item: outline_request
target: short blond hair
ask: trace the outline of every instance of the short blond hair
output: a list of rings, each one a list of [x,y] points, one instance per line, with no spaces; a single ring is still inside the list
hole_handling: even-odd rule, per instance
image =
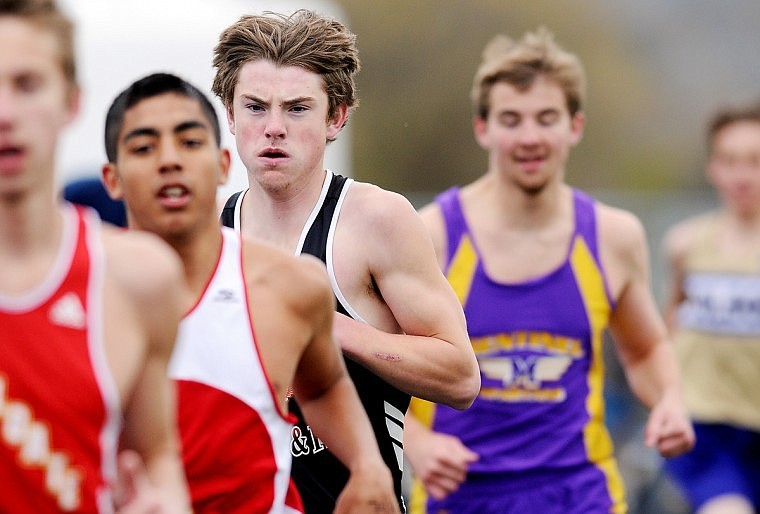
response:
[[[582,110],[585,94],[585,74],[579,59],[576,55],[566,51],[555,42],[553,34],[543,26],[533,32],[527,32],[520,41],[516,42],[504,35],[496,35],[486,46],[482,55],[482,60],[476,72],[471,93],[471,99],[475,116],[487,119],[490,106],[490,91],[495,83],[506,82],[521,91],[527,90],[540,75],[560,85],[565,97],[568,110],[572,116]]]

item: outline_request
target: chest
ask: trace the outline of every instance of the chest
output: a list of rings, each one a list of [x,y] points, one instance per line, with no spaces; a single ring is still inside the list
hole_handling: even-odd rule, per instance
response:
[[[224,282],[216,277],[193,310],[186,315],[180,323],[177,340],[169,365],[169,374],[174,380],[194,381],[214,389],[230,393],[252,406],[272,408],[268,382],[257,349],[258,342],[254,339],[254,326],[249,314],[248,304],[240,280]]]
[[[446,271],[447,277],[463,303],[468,322],[468,330],[473,337],[527,330],[572,336],[586,341],[592,331],[597,332],[607,326],[611,308],[604,275],[586,240],[576,233],[568,242],[564,237],[544,240],[539,237],[527,243],[524,237],[512,238],[512,244],[504,244],[510,238],[489,240],[494,243],[483,252],[480,239],[473,244],[470,233],[465,233]],[[505,271],[500,274],[494,272],[491,263],[497,263],[495,269]],[[552,255],[542,258],[540,250]]]
[[[485,229],[476,231],[472,235],[484,270],[493,281],[504,283],[522,282],[545,275],[559,268],[567,259],[572,234],[568,231],[492,230]]]

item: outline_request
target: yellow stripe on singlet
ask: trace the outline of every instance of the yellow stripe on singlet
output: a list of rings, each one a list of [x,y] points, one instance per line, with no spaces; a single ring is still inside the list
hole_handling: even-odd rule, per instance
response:
[[[415,477],[412,482],[408,508],[408,514],[426,514],[426,506],[428,498],[426,490],[420,479]],[[433,417],[435,409],[435,404],[431,402],[419,398],[413,397],[410,404],[410,410],[416,419],[429,428],[432,426]]]
[[[468,298],[473,279],[478,263],[478,258],[469,235],[464,234],[451,261],[446,277],[459,300],[460,304],[464,306]],[[420,480],[415,478],[413,482],[409,506],[409,514],[426,514],[427,493]],[[410,409],[416,418],[427,427],[431,428],[436,404],[417,398],[412,398]]]
[[[465,234],[460,241],[460,243],[452,259],[446,276],[449,282],[456,294],[462,306],[466,304],[478,262],[478,258],[473,245],[469,236]]]
[[[604,423],[604,401],[603,397],[604,375],[604,367],[602,349],[604,332],[607,326],[611,308],[607,296],[602,273],[582,236],[577,236],[574,242],[570,260],[591,325],[592,347],[590,367],[588,377],[589,394],[586,400],[586,407],[590,418],[584,429],[584,441],[588,457],[605,475],[609,493],[614,504],[612,512],[616,514],[624,514],[627,510],[623,480],[615,463],[611,438]]]

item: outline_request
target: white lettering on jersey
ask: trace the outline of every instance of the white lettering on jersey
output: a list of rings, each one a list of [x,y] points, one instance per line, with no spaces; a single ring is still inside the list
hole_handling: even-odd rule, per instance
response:
[[[34,419],[32,408],[22,401],[11,399],[7,396],[8,383],[6,378],[0,373],[0,442],[17,451],[19,464],[25,468],[40,468],[45,470],[45,487],[56,499],[60,509],[65,512],[77,510],[81,504],[81,472],[69,466],[69,458],[64,452],[51,452],[51,440],[49,426],[42,421]]]

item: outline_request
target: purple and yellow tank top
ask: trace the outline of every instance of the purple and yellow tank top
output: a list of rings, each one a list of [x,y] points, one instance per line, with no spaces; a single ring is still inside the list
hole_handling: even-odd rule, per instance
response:
[[[470,466],[470,475],[519,475],[525,471],[538,472],[571,469],[586,465],[597,466],[605,478],[610,496],[623,498],[623,486],[614,461],[612,443],[604,423],[603,379],[604,373],[602,350],[603,337],[613,305],[599,258],[594,199],[574,189],[575,228],[564,263],[547,274],[519,283],[499,283],[489,278],[462,211],[457,188],[452,188],[435,198],[445,218],[448,241],[446,275],[464,307],[471,342],[479,363],[482,383],[480,393],[470,408],[463,411],[414,399],[412,407],[418,417],[436,431],[456,435],[481,458]]]

